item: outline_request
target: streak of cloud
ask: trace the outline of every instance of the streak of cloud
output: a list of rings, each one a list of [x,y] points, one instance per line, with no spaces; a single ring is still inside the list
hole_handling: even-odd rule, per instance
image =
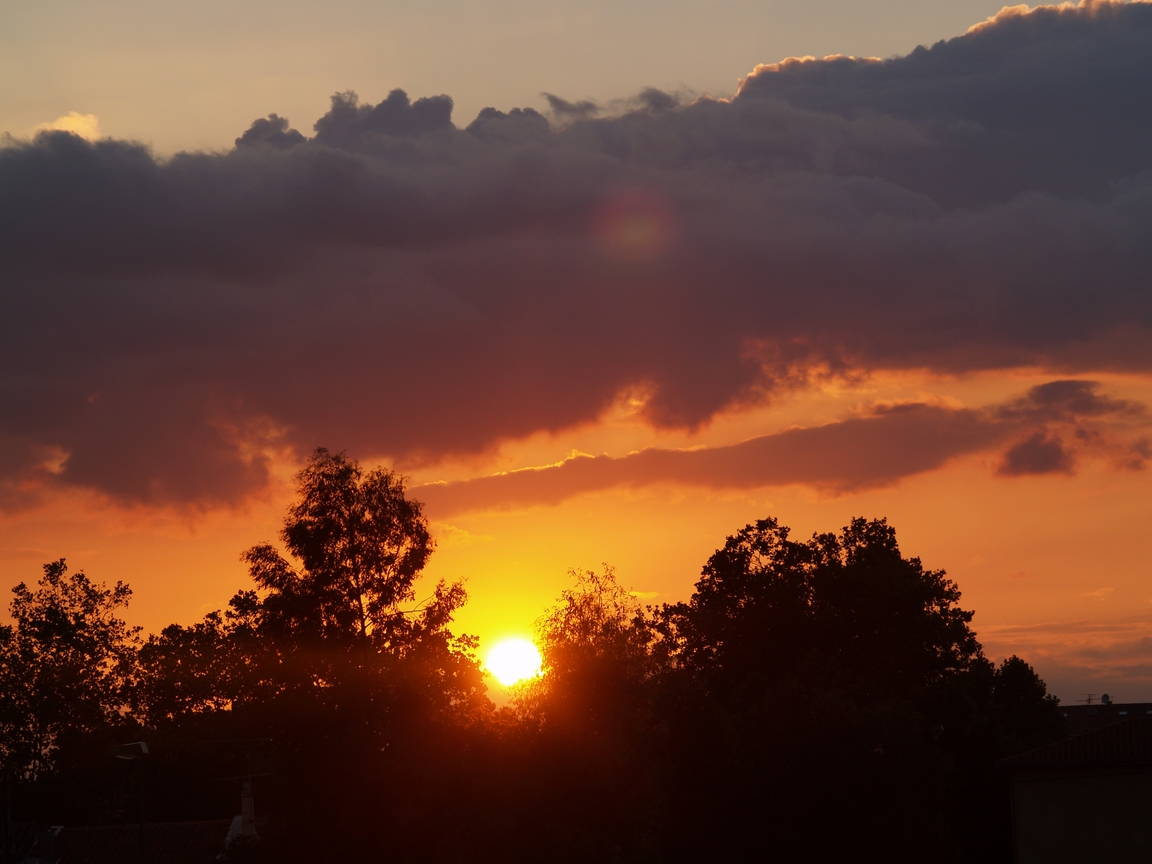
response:
[[[576,454],[556,464],[449,483],[424,485],[413,490],[434,513],[448,515],[463,511],[557,504],[578,494],[618,487],[637,487],[669,482],[720,491],[800,484],[837,494],[890,485],[908,476],[939,468],[951,458],[1004,446],[1006,442],[1025,437],[1008,448],[1000,474],[1071,473],[1075,453],[1064,449],[1055,433],[1029,431],[1037,424],[1083,426],[1087,419],[1119,414],[1145,416],[1139,405],[1098,394],[1092,381],[1058,381],[1032,388],[1025,396],[981,411],[916,403],[875,408],[866,414],[816,427],[792,429],[727,446],[679,450],[653,448],[618,457]],[[1058,448],[1055,455],[1046,450],[1051,440]],[[1128,441],[1116,441],[1114,447],[1132,447]]]

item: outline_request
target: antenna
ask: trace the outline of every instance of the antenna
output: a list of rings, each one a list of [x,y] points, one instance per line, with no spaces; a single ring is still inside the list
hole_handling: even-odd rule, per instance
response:
[[[1088,693],[1085,698],[1077,701],[1091,705],[1092,705],[1096,694],[1092,693]]]

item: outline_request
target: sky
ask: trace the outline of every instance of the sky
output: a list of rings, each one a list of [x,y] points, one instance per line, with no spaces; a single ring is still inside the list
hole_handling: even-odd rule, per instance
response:
[[[105,135],[147,142],[165,155],[188,149],[226,149],[254,118],[275,112],[307,127],[326,110],[331,94],[352,89],[374,104],[398,87],[417,97],[447,93],[455,99],[455,124],[465,127],[482,108],[546,107],[543,91],[574,101],[592,99],[603,102],[630,97],[646,87],[728,96],[754,65],[787,57],[838,53],[887,57],[961,33],[971,24],[998,12],[999,4],[974,0],[895,0],[866,4],[842,0],[714,0],[708,3],[600,0],[231,0],[12,0],[0,5],[0,129],[19,136],[70,112],[97,116]]]
[[[100,581],[126,580],[136,591],[128,617],[148,629],[193,621],[248,585],[239,553],[276,535],[297,469],[317,445],[401,471],[428,514],[438,543],[426,580],[465,578],[471,599],[457,623],[486,643],[527,632],[577,570],[607,566],[647,604],[685,600],[707,556],[747,522],[773,514],[799,537],[840,528],[853,516],[888,517],[904,551],[957,581],[989,657],[1024,656],[1065,702],[1107,692],[1117,701],[1152,700],[1152,115],[1152,4],[1130,2],[1005,9],[973,3],[803,4],[326,3],[47,3],[0,9],[0,333],[0,582],[34,581],[43,562],[62,557]]]

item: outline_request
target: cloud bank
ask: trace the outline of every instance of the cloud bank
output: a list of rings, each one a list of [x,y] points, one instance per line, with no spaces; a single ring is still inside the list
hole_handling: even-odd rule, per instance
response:
[[[980,410],[914,403],[875,407],[862,415],[816,427],[796,428],[722,447],[677,450],[650,448],[623,457],[574,455],[558,464],[497,474],[470,480],[420,486],[413,491],[439,517],[464,511],[557,504],[576,495],[621,486],[632,487],[669,483],[720,490],[803,484],[834,494],[889,485],[909,476],[937,468],[955,457],[1009,445],[998,471],[1008,475],[1070,473],[1078,460],[1101,455],[1120,467],[1141,469],[1151,455],[1145,432],[1150,424],[1145,406],[1101,395],[1094,382],[1065,380],[1036,386],[1019,399]]]
[[[1007,11],[962,36],[891,60],[791,60],[754,69],[731,100],[681,100],[648,90],[614,116],[551,96],[551,119],[531,109],[486,110],[461,129],[446,95],[414,99],[397,90],[375,105],[339,93],[308,137],[275,113],[254,122],[230,151],[157,158],[140,144],[51,132],[0,147],[0,479],[11,507],[43,485],[85,487],[126,502],[210,505],[237,501],[267,483],[270,451],[325,444],[414,464],[487,449],[502,441],[594,420],[624,391],[645,391],[644,418],[656,427],[694,428],[724,410],[761,402],[813,375],[915,368],[951,372],[1032,366],[1071,374],[1152,368],[1152,114],[1141,107],[1152,100],[1152,4],[1097,3]],[[736,464],[798,463],[809,440],[865,449],[878,428],[931,428],[934,441],[910,464],[827,474],[793,468],[812,483],[846,487],[932,466],[1016,422],[919,405],[695,458],[699,473],[741,474]],[[1005,475],[1070,470],[1078,444],[1036,428],[1003,456]],[[674,474],[685,459],[651,453],[628,463],[627,471]]]

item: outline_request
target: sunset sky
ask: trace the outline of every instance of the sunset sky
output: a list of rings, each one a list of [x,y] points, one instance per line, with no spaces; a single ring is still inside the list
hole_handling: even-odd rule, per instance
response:
[[[708,555],[748,521],[774,514],[801,539],[859,516],[889,518],[905,551],[956,579],[989,656],[1023,655],[1065,702],[1107,692],[1118,701],[1152,700],[1152,75],[1152,4],[1099,2],[1032,9],[974,2],[471,2],[173,2],[48,0],[0,7],[0,327],[0,583],[34,582],[44,562],[61,557],[98,580],[126,580],[136,592],[128,617],[148,630],[195,620],[248,585],[240,551],[276,536],[296,470],[316,445],[399,470],[425,506],[439,545],[426,578],[466,578],[470,599],[457,624],[486,642],[526,633],[577,569],[608,566],[648,604],[686,599]]]

